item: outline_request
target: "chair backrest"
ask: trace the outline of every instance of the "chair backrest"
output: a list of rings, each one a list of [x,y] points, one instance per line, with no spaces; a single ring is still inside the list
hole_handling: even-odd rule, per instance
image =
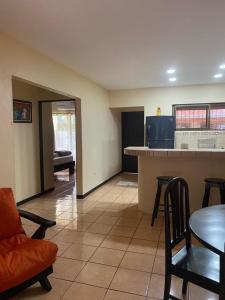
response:
[[[9,188],[0,188],[0,240],[11,237],[12,236],[16,234],[24,233],[19,214],[17,210],[12,190]]]
[[[165,192],[164,199],[165,228],[166,259],[168,263],[172,258],[172,249],[180,242],[185,239],[186,241],[186,248],[190,247],[191,239],[190,241],[189,220],[190,215],[189,200],[189,194],[188,185],[186,181],[182,178],[177,177],[169,182]]]

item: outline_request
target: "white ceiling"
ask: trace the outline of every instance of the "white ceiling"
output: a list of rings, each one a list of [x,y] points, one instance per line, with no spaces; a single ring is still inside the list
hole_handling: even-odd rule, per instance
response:
[[[223,79],[214,80],[213,75],[218,72],[218,67],[221,63],[225,63],[225,0],[63,0],[0,0],[0,31],[7,33],[31,47],[72,68],[105,87],[109,89],[119,89],[175,85],[168,82],[168,75],[164,73],[168,67],[174,66],[177,70],[177,79],[176,85],[201,84],[225,81],[225,70]]]

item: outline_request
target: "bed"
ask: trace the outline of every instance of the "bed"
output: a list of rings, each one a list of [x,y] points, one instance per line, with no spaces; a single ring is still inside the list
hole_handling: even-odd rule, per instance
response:
[[[74,173],[75,163],[74,158],[73,160],[73,156],[71,152],[72,151],[54,151],[53,156],[54,172],[63,171],[61,170],[69,169],[69,173],[70,175]]]

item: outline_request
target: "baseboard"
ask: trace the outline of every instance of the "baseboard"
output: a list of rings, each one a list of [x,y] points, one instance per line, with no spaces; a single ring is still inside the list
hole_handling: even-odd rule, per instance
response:
[[[119,171],[119,172],[115,174],[98,185],[87,192],[85,194],[81,195],[77,195],[77,199],[83,199],[93,192],[99,188],[103,185],[105,184],[112,179],[122,173],[122,171]]]
[[[54,188],[51,188],[43,192],[41,192],[32,196],[22,200],[16,203],[17,205],[18,206],[19,206],[28,202],[36,198],[41,196],[54,190],[56,188],[52,187]]]
[[[82,195],[77,195],[77,199],[83,199],[96,190],[109,181],[115,177],[122,173],[122,171],[119,171],[119,172],[115,174],[101,183],[84,194]],[[34,195],[18,202],[17,205],[18,206],[19,206],[34,199],[43,195],[54,190],[55,189],[54,187],[45,191]]]

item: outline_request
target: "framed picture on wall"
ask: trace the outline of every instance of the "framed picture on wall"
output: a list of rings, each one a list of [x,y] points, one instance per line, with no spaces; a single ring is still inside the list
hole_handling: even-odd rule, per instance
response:
[[[32,102],[13,99],[13,122],[16,123],[32,123]]]

